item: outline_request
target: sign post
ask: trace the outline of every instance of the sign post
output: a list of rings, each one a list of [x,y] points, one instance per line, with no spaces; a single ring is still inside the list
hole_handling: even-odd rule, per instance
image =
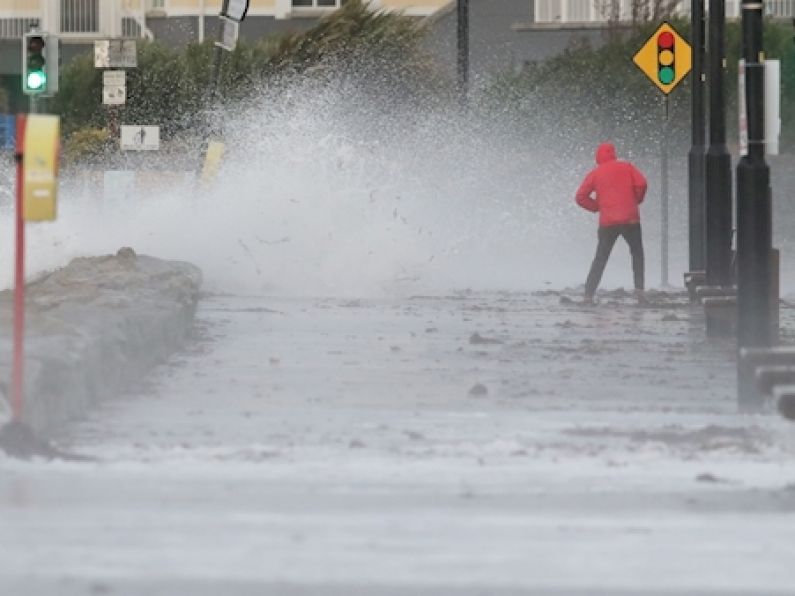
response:
[[[744,140],[745,150],[736,168],[737,196],[737,297],[738,319],[737,348],[741,354],[743,349],[768,348],[778,341],[778,276],[772,244],[773,210],[770,170],[765,158],[766,148],[765,113],[765,64],[763,38],[764,20],[764,4],[743,0],[741,4],[744,60],[741,113],[745,123]],[[756,379],[753,371],[738,365],[738,407],[743,412],[759,412],[764,410],[765,400],[756,389]]]
[[[113,39],[109,40],[95,40],[94,45],[94,55],[95,69],[116,69],[103,71],[103,103],[107,108],[108,129],[112,137],[117,138],[119,134],[119,114],[118,107],[126,104],[127,95],[126,82],[126,69],[132,69],[137,68],[137,45],[135,40],[128,40]]]
[[[725,87],[726,61],[725,0],[709,0],[709,29],[707,58],[709,95],[709,142],[705,157],[705,224],[706,234],[705,269],[707,285],[730,288],[734,285],[735,269],[732,256],[733,222],[733,206],[732,163],[726,140],[726,99]]]
[[[691,38],[693,49],[691,89],[691,146],[688,156],[688,229],[689,271],[684,278],[688,286],[705,277],[706,241],[705,210],[705,158],[706,142],[705,109],[705,79],[704,74],[705,52],[705,37],[704,0],[691,0]]]
[[[14,332],[11,394],[12,422],[21,422],[23,408],[25,288],[24,270],[25,260],[25,221],[52,221],[56,216],[58,161],[60,146],[60,117],[49,115],[19,115],[17,121],[17,147],[15,156],[17,161],[16,216],[16,245],[14,307]]]
[[[667,22],[663,22],[633,57],[633,61],[636,65],[663,94],[663,109],[661,145],[661,286],[668,287],[669,245],[669,201],[668,178],[668,157],[669,95],[692,69],[692,51],[690,46]]]
[[[223,51],[234,51],[237,45],[240,24],[245,18],[249,8],[250,0],[223,0],[219,18],[219,26],[213,61],[213,71],[209,99],[214,105],[219,99],[219,84]],[[203,145],[204,164],[201,169],[200,179],[205,182],[213,176],[220,165],[220,160],[224,150],[224,144],[220,141],[210,139],[214,136],[220,136],[220,116],[217,106],[213,105],[214,114],[211,120],[211,130]],[[208,162],[212,166],[207,166]]]

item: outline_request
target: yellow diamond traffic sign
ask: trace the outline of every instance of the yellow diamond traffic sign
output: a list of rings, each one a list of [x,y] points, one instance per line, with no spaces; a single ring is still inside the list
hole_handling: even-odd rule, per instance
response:
[[[634,56],[633,61],[664,94],[668,95],[690,71],[692,66],[692,51],[690,46],[667,22],[663,22],[655,32]]]

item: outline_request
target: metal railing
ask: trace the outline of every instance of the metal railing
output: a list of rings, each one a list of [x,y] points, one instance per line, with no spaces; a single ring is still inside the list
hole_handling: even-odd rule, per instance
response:
[[[32,26],[40,21],[38,15],[31,15],[33,16],[13,17],[0,18],[0,39],[19,39],[30,30]]]
[[[534,21],[539,24],[592,23],[596,24],[619,21],[633,21],[633,11],[643,7],[643,2],[638,0],[534,0],[535,16]],[[764,0],[765,8],[765,14],[770,17],[786,19],[795,17],[795,0]],[[727,18],[735,19],[740,17],[740,0],[726,0],[725,9]],[[679,3],[675,13],[684,16],[689,15],[690,1],[683,1]]]

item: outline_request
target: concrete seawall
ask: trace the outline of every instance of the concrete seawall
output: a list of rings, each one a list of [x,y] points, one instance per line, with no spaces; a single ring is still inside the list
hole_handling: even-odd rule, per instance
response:
[[[191,329],[202,279],[200,270],[189,263],[164,261],[135,254],[130,248],[123,248],[116,255],[75,259],[68,266],[42,276],[27,285],[25,397],[23,420],[43,437],[48,437],[96,404],[119,395],[141,379],[156,364],[181,346]],[[0,292],[0,380],[5,384],[11,382],[13,291]]]

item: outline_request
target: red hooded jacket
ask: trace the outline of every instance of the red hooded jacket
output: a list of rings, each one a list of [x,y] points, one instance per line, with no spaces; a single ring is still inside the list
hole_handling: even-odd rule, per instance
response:
[[[641,172],[629,162],[617,160],[614,146],[610,143],[603,143],[597,148],[596,157],[597,167],[590,171],[576,192],[576,201],[579,206],[591,212],[600,212],[599,223],[601,227],[625,224],[640,223],[639,204],[643,201],[647,188],[647,181]]]

